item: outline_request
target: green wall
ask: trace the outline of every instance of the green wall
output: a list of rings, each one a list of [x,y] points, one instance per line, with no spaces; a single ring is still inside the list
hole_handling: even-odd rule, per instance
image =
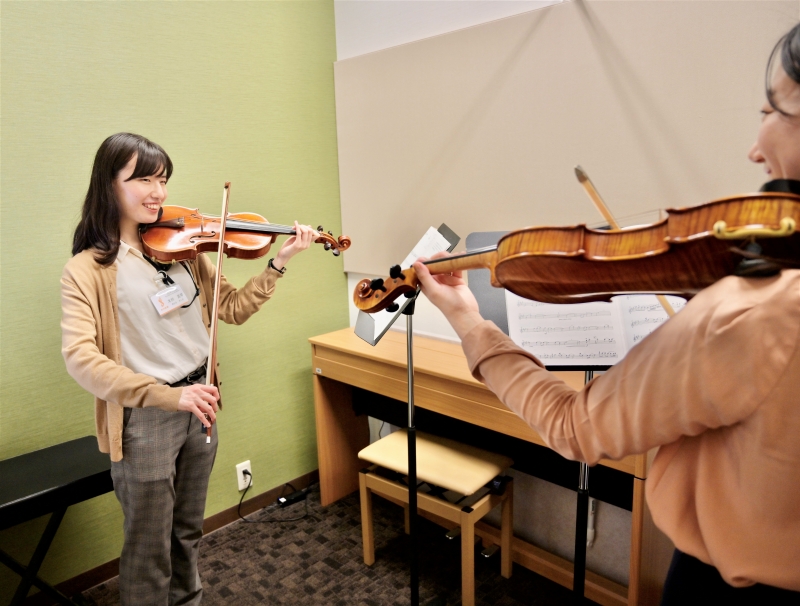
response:
[[[231,211],[255,211],[278,223],[290,223],[295,219],[340,233],[340,218],[332,63],[335,59],[333,1],[184,2],[20,2],[3,0],[0,6],[2,44],[0,238],[0,460],[93,433],[93,399],[67,375],[60,353],[59,276],[70,255],[71,237],[88,183],[93,155],[105,136],[121,131],[137,132],[161,144],[172,157],[176,169],[169,184],[169,202],[218,214],[224,181],[232,181]],[[234,464],[251,459],[256,495],[317,468],[308,337],[347,326],[346,283],[341,261],[317,246],[292,260],[273,300],[244,326],[219,328],[225,407],[219,417],[220,445],[205,513],[211,515],[238,503]],[[55,584],[119,556],[122,516],[112,494],[71,508],[45,561],[41,576]],[[46,518],[0,533],[0,547],[27,562]],[[266,265],[264,261],[225,260],[224,274],[239,286]],[[17,578],[0,565],[0,604],[8,601]]]

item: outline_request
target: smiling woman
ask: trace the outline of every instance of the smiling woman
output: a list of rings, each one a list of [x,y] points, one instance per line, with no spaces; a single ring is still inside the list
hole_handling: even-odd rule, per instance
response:
[[[783,179],[800,180],[800,97],[800,26],[795,26],[776,46],[768,62],[766,100],[761,110],[763,118],[756,140],[748,156],[753,162],[762,163],[767,174],[773,179]]]
[[[168,154],[159,146],[138,134],[120,133],[107,138],[97,151],[81,218],[73,239],[73,255],[62,274],[62,352],[70,375],[95,397],[96,430],[100,451],[110,454],[115,492],[124,513],[124,543],[120,561],[120,587],[122,604],[199,604],[203,594],[196,566],[209,478],[217,448],[217,431],[207,445],[205,429],[215,422],[219,396],[217,385],[204,385],[209,337],[209,300],[216,268],[204,254],[178,264],[162,265],[144,256],[139,233],[141,225],[155,222],[167,196],[167,183],[174,169]],[[219,318],[228,323],[242,324],[272,296],[287,261],[308,247],[318,234],[311,227],[296,224],[295,230],[264,270],[237,290],[221,276]]]
[[[149,224],[157,219],[159,210],[167,197],[167,182],[168,178],[165,173],[165,168],[161,166],[154,170],[145,172],[145,176],[135,177],[138,155],[133,157],[121,171],[114,181],[114,190],[119,203],[120,216],[120,235],[123,240],[130,242],[136,242],[136,247],[140,247],[136,237],[140,224]]]
[[[451,275],[432,275],[425,263],[413,264],[424,294],[442,311],[461,339],[471,372],[542,436],[546,444],[567,458],[595,464],[602,458],[618,459],[659,447],[646,480],[646,497],[655,523],[677,547],[665,583],[662,605],[711,604],[800,604],[800,526],[797,522],[800,497],[800,408],[796,405],[800,381],[800,270],[792,268],[766,277],[727,276],[697,294],[685,308],[632,348],[623,360],[578,392],[547,371],[540,360],[518,347],[492,323],[482,319],[477,302],[457,270]],[[779,41],[773,54],[781,63],[768,71],[768,87],[763,120],[749,158],[764,165],[771,179],[765,190],[800,192],[800,24]]]
[[[157,179],[163,182],[163,197],[158,204],[162,204],[167,197],[166,184],[173,171],[173,165],[167,153],[158,145],[141,136],[128,133],[118,133],[107,138],[96,153],[89,187],[85,199],[80,222],[74,234],[72,254],[75,255],[88,248],[97,248],[96,260],[106,267],[116,259],[120,240],[120,231],[123,226],[123,205],[115,203],[122,189],[130,188],[132,192],[140,180],[152,181]],[[133,245],[139,240],[129,232],[127,242]],[[155,221],[157,213],[150,218],[144,218],[139,222],[149,223]]]

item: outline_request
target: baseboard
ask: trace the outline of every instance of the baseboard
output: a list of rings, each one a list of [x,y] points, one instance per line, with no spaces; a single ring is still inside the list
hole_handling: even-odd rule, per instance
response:
[[[56,589],[68,596],[73,596],[119,575],[119,558],[112,560],[56,585]],[[249,515],[274,503],[284,490],[286,484],[282,484],[243,502],[241,506],[242,515]],[[222,511],[204,520],[203,529],[204,535],[219,529],[239,519],[237,505]],[[300,490],[319,481],[319,470],[315,470],[289,481],[296,489]],[[51,606],[58,603],[40,592],[38,592],[25,599],[24,606]]]

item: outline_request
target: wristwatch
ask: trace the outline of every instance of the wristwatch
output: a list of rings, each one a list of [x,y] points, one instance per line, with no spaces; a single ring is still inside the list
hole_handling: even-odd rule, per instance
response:
[[[274,258],[270,258],[268,262],[268,267],[274,270],[282,275],[286,272],[286,267],[284,266],[283,268],[279,269],[273,265]]]

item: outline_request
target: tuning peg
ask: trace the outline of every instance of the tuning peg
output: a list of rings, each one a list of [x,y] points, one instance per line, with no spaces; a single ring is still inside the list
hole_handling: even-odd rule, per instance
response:
[[[388,312],[393,313],[399,310],[399,304],[395,303],[389,305],[386,309]]]
[[[412,298],[417,295],[416,291],[407,291],[403,293],[406,298]]]
[[[401,267],[398,265],[393,265],[389,271],[390,277],[394,279],[405,279],[405,275],[401,271]]]
[[[370,287],[372,291],[380,290],[386,292],[387,289],[384,285],[384,280],[380,278],[376,278],[370,281]]]
[[[337,257],[340,255],[341,251],[337,248],[335,249],[333,249],[332,252],[333,256]]]
[[[328,231],[328,234],[331,236],[333,236],[332,231]]]
[[[331,250],[332,246],[329,242],[325,242],[324,245],[324,250],[328,251]]]
[[[319,232],[324,232],[324,229],[321,225],[317,227],[316,231]]]

